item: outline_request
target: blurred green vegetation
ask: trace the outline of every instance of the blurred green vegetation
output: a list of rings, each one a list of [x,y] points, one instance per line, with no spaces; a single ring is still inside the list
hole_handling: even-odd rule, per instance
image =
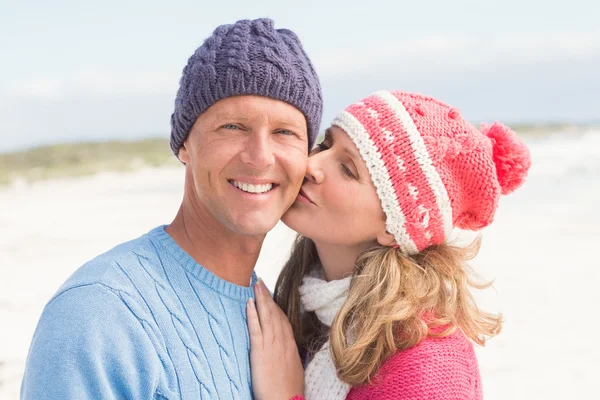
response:
[[[117,141],[61,144],[39,147],[12,153],[0,154],[0,185],[5,185],[17,180],[23,180],[29,182],[52,178],[75,177],[94,174],[103,171],[128,171],[145,167],[155,167],[169,165],[180,165],[179,161],[173,156],[167,139],[147,139],[138,141],[124,142]]]
[[[0,153],[0,186],[9,184],[17,180],[29,182],[55,178],[76,177],[95,174],[104,171],[129,171],[145,167],[176,166],[181,164],[173,155],[170,150],[167,138],[158,139],[154,138],[135,141],[120,141],[69,143],[44,146],[11,153]],[[524,136],[543,136],[553,133],[577,133],[589,128],[600,129],[600,122],[585,124],[555,123],[532,124],[522,123],[507,124],[518,134]],[[323,139],[324,132],[322,132],[315,143],[320,143]],[[480,124],[474,124],[477,128]]]

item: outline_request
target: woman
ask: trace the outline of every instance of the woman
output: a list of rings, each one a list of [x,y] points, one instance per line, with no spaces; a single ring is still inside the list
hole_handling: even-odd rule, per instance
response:
[[[416,94],[380,91],[348,107],[335,118],[322,143],[310,154],[306,178],[296,201],[282,220],[300,234],[275,287],[275,305],[263,284],[257,285],[256,308],[251,301],[247,307],[251,344],[251,359],[254,388],[256,399],[286,399],[303,396],[307,399],[482,399],[481,380],[472,342],[482,345],[501,330],[501,317],[479,310],[469,292],[469,287],[485,288],[472,280],[466,261],[476,256],[480,241],[461,248],[447,243],[454,227],[476,231],[491,223],[501,194],[509,194],[522,184],[531,163],[528,149],[510,129],[500,124],[484,125],[479,132],[461,117],[458,110],[432,98]],[[300,357],[305,365],[303,384]]]

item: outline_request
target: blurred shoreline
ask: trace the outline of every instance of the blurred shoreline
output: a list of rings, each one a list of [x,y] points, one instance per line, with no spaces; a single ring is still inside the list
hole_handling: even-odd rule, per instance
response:
[[[20,185],[43,180],[51,179],[80,177],[92,175],[102,172],[129,172],[147,168],[181,165],[171,152],[168,139],[157,139],[153,138],[134,141],[119,141],[66,143],[44,146],[8,153],[0,153],[0,187],[14,185]]]
[[[181,165],[171,152],[168,138],[157,138],[153,137],[130,141],[116,141],[63,143],[51,145],[46,145],[10,152],[0,153],[0,188],[15,185],[22,185],[42,180],[88,176],[103,172],[129,172],[147,168]],[[593,131],[600,133],[600,122],[574,123],[516,123],[509,126],[525,139],[539,139],[559,134],[563,136],[578,136]]]

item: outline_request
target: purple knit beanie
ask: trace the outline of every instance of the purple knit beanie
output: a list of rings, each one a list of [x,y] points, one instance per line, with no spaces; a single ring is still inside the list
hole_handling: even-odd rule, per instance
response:
[[[213,33],[195,52],[189,59],[183,73],[175,102],[175,108],[171,118],[171,131],[170,146],[176,157],[196,119],[212,105],[221,99],[237,95],[259,95],[283,101],[293,105],[305,115],[307,121],[309,145],[310,151],[318,134],[322,115],[323,102],[320,83],[313,67],[298,38],[292,31],[285,29],[275,29],[271,19],[241,20],[232,25],[224,25],[217,27]]]

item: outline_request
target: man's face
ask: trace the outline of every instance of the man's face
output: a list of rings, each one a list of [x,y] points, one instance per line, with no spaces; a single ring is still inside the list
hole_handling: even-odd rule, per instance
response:
[[[308,149],[307,124],[304,116],[299,110],[285,102],[264,97],[247,95],[227,98],[219,101],[198,117],[193,126],[188,137],[179,153],[179,157],[186,165],[186,201],[200,213],[216,221],[234,233],[244,235],[263,235],[273,228],[283,214],[295,200],[304,177],[306,169]]]

